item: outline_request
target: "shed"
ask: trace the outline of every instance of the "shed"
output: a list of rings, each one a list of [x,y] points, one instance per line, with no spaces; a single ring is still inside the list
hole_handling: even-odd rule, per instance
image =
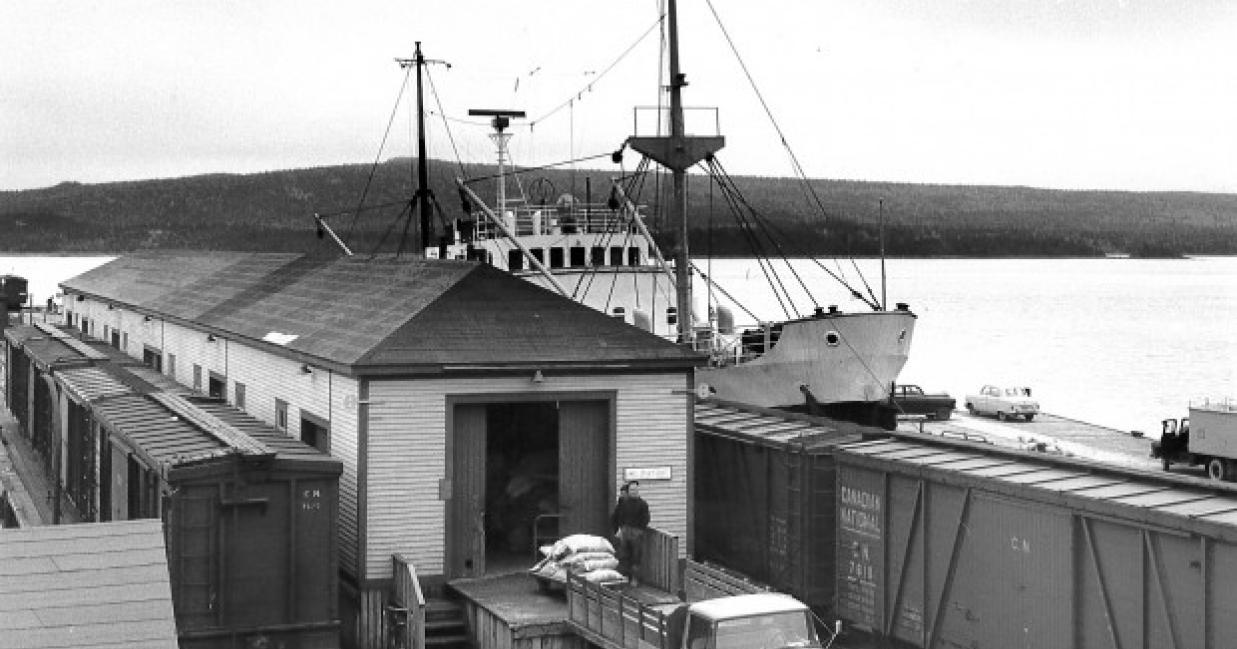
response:
[[[23,528],[0,532],[0,649],[123,647],[138,649],[178,649],[162,525],[157,519],[106,523]]]
[[[451,579],[528,566],[540,519],[558,535],[580,530],[606,534],[607,515],[625,475],[645,475],[643,495],[649,501],[655,527],[690,544],[688,466],[694,369],[705,357],[482,263],[385,257],[320,257],[293,254],[164,252],[123,257],[63,283],[68,321],[92,338],[119,331],[121,348],[182,384],[222,400],[343,462],[339,491],[339,561],[346,598],[356,602],[357,645],[380,645],[384,600],[393,580],[393,554],[409,560],[432,593]]]

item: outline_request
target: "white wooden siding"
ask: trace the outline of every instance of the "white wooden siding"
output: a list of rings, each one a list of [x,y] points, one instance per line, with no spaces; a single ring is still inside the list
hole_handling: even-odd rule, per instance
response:
[[[366,579],[391,577],[391,554],[398,552],[410,557],[421,574],[442,574],[445,561],[446,502],[439,498],[439,481],[446,476],[446,400],[448,396],[489,393],[585,392],[616,391],[616,455],[612,469],[616,483],[613,490],[616,494],[625,467],[670,466],[671,480],[642,481],[641,492],[650,505],[651,525],[679,537],[681,552],[687,547],[687,464],[688,416],[687,377],[685,373],[551,377],[537,385],[522,377],[372,381],[371,385],[368,436]]]

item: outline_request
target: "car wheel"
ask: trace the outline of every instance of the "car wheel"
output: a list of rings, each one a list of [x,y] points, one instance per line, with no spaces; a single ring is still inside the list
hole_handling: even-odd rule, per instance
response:
[[[1026,421],[1030,422],[1031,421],[1032,421],[1035,415],[1033,414],[1026,414],[1025,417]]]
[[[941,408],[937,410],[935,417],[938,420],[946,420],[950,419],[952,413],[952,409],[948,408]]]
[[[976,414],[976,410],[972,403],[967,403],[966,408],[969,414],[974,415]]]
[[[1227,473],[1224,460],[1220,458],[1212,458],[1207,465],[1207,472],[1209,477],[1214,480],[1224,480]]]
[[[997,414],[997,419],[1000,421],[1005,421],[1007,417],[1005,412],[1003,411],[998,411]]]

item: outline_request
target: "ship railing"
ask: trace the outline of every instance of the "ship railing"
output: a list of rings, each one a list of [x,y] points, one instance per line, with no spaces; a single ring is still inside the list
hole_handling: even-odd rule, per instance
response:
[[[638,232],[638,228],[631,219],[603,204],[590,204],[563,208],[552,205],[536,206],[530,205],[510,206],[503,217],[507,228],[517,236],[580,234],[600,234]],[[502,230],[480,214],[476,222],[476,235],[478,239],[499,239],[505,236]]]

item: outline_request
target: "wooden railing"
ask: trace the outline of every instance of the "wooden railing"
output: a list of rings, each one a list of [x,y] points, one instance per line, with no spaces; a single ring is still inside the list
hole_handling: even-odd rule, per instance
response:
[[[690,602],[734,595],[769,592],[773,589],[765,585],[755,582],[742,575],[713,564],[699,562],[689,559],[685,562],[684,575],[685,597]]]
[[[392,558],[393,564],[393,606],[387,608],[387,632],[395,641],[394,646],[406,649],[425,649],[425,618],[427,605],[414,565],[403,554],[394,554]]]
[[[673,594],[680,593],[680,566],[678,537],[650,527],[642,537],[642,562],[637,575],[641,584],[660,589]]]
[[[665,614],[631,597],[624,595],[622,591],[591,582],[579,575],[572,573],[567,575],[568,622],[577,633],[590,642],[606,649],[677,649],[671,645],[677,634],[672,631],[675,616]]]

